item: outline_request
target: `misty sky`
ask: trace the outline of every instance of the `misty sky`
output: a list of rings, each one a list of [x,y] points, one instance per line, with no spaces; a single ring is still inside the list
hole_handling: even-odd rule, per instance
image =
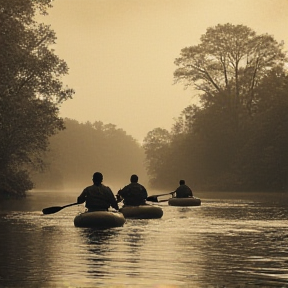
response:
[[[60,116],[75,119],[81,122],[92,121],[101,121],[105,123],[113,123],[141,142],[148,132],[155,128],[160,127],[170,130],[174,121],[185,107],[197,102],[196,92],[190,89],[185,90],[181,84],[173,85],[173,73],[176,68],[174,61],[179,55],[182,48],[198,44],[201,35],[205,33],[207,28],[219,24],[229,23],[246,25],[260,34],[267,33],[274,36],[278,42],[284,40],[286,50],[288,41],[288,0],[54,0],[48,16],[39,19],[51,25],[57,36],[56,54],[66,61],[70,69],[69,75],[63,78],[63,82],[76,90],[73,100],[66,101],[62,106]]]

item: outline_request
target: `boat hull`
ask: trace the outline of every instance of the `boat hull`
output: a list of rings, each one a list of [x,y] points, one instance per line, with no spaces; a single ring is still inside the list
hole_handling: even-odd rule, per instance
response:
[[[74,218],[74,223],[75,227],[83,227],[90,228],[105,229],[124,226],[125,220],[125,219],[123,214],[118,212],[104,211],[94,211],[92,212],[85,212],[78,215]]]
[[[119,211],[123,214],[125,218],[144,219],[152,219],[161,218],[163,215],[163,210],[159,207],[150,205],[146,204],[148,205],[132,206],[123,206]]]
[[[168,201],[168,205],[173,206],[200,206],[201,204],[201,199],[197,198],[187,197],[189,198],[170,198]]]

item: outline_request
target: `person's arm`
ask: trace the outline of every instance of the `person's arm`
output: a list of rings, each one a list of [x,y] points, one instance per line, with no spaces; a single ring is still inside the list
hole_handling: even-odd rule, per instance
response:
[[[178,186],[177,188],[172,195],[172,196],[177,198],[178,195],[176,194],[178,194],[180,189],[179,188]]]
[[[122,195],[121,197],[121,190],[122,192],[121,188],[116,195],[116,199],[117,203],[121,202],[123,199]]]
[[[116,202],[118,203],[122,201],[123,199],[117,192],[116,197]]]
[[[118,191],[118,193],[121,197],[123,199],[126,197],[129,192],[129,187],[131,186],[127,185],[123,187],[123,188]]]
[[[119,210],[119,207],[114,195],[112,191],[109,187],[107,187],[110,194],[110,203],[111,207],[115,209],[115,210]]]
[[[77,199],[77,203],[80,204],[84,203],[86,200],[86,189],[83,190],[83,191]]]
[[[143,195],[145,199],[145,201],[148,196],[148,194],[146,189],[143,185],[142,188],[143,186]]]
[[[189,188],[191,192],[191,197],[194,197],[192,189],[189,187]]]

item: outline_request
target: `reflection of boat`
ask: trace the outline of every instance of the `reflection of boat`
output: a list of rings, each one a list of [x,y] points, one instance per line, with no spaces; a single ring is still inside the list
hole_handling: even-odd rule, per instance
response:
[[[122,213],[117,212],[105,211],[94,211],[92,212],[85,212],[78,215],[74,218],[74,225],[77,227],[88,227],[100,229],[104,229],[123,226],[125,222],[125,219]]]
[[[163,215],[163,210],[159,207],[146,204],[145,205],[135,206],[126,206],[124,205],[119,211],[123,214],[125,218],[145,219],[150,219],[161,218]]]
[[[183,198],[179,198],[173,197],[168,200],[168,204],[171,206],[200,206],[201,204],[201,199],[192,197]]]

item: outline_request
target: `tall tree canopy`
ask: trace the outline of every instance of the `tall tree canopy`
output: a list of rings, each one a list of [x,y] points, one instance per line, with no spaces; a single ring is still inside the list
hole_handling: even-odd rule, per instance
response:
[[[59,105],[73,95],[74,91],[64,86],[61,80],[62,76],[68,73],[67,64],[57,56],[49,46],[55,44],[56,38],[55,34],[47,25],[39,24],[33,19],[36,13],[47,13],[46,10],[51,7],[51,0],[35,0],[31,1],[21,0],[1,0],[0,5],[0,132],[0,193],[20,195],[25,195],[25,191],[33,187],[26,170],[28,164],[38,166],[41,162],[41,152],[46,150],[49,136],[64,128],[63,120],[58,117]]]
[[[258,35],[251,29],[243,25],[233,25],[229,23],[223,25],[219,24],[215,27],[211,27],[207,29],[206,34],[202,35],[200,39],[200,44],[184,48],[181,51],[180,57],[175,60],[175,64],[179,67],[174,73],[175,82],[183,81],[185,85],[193,85],[197,89],[205,93],[202,99],[206,105],[214,102],[216,97],[223,96],[223,104],[228,105],[232,108],[238,108],[239,105],[245,106],[249,114],[253,113],[253,108],[255,104],[255,89],[259,84],[261,79],[275,66],[283,66],[285,55],[282,51],[283,49],[283,43],[277,43],[272,36],[266,34],[262,35]]]
[[[259,35],[244,25],[220,24],[215,27],[208,28],[206,32],[200,39],[200,44],[182,49],[180,56],[175,62],[177,66],[174,75],[176,82],[183,82],[186,87],[190,85],[199,90],[202,105],[186,107],[181,114],[166,137],[170,142],[161,142],[161,156],[155,157],[153,149],[153,139],[147,135],[146,152],[148,171],[153,177],[153,184],[163,188],[172,185],[182,178],[189,180],[195,189],[221,191],[288,191],[288,156],[287,152],[288,142],[288,123],[287,119],[288,99],[288,91],[287,60],[286,55],[283,51],[283,43],[278,43],[269,34]]]

